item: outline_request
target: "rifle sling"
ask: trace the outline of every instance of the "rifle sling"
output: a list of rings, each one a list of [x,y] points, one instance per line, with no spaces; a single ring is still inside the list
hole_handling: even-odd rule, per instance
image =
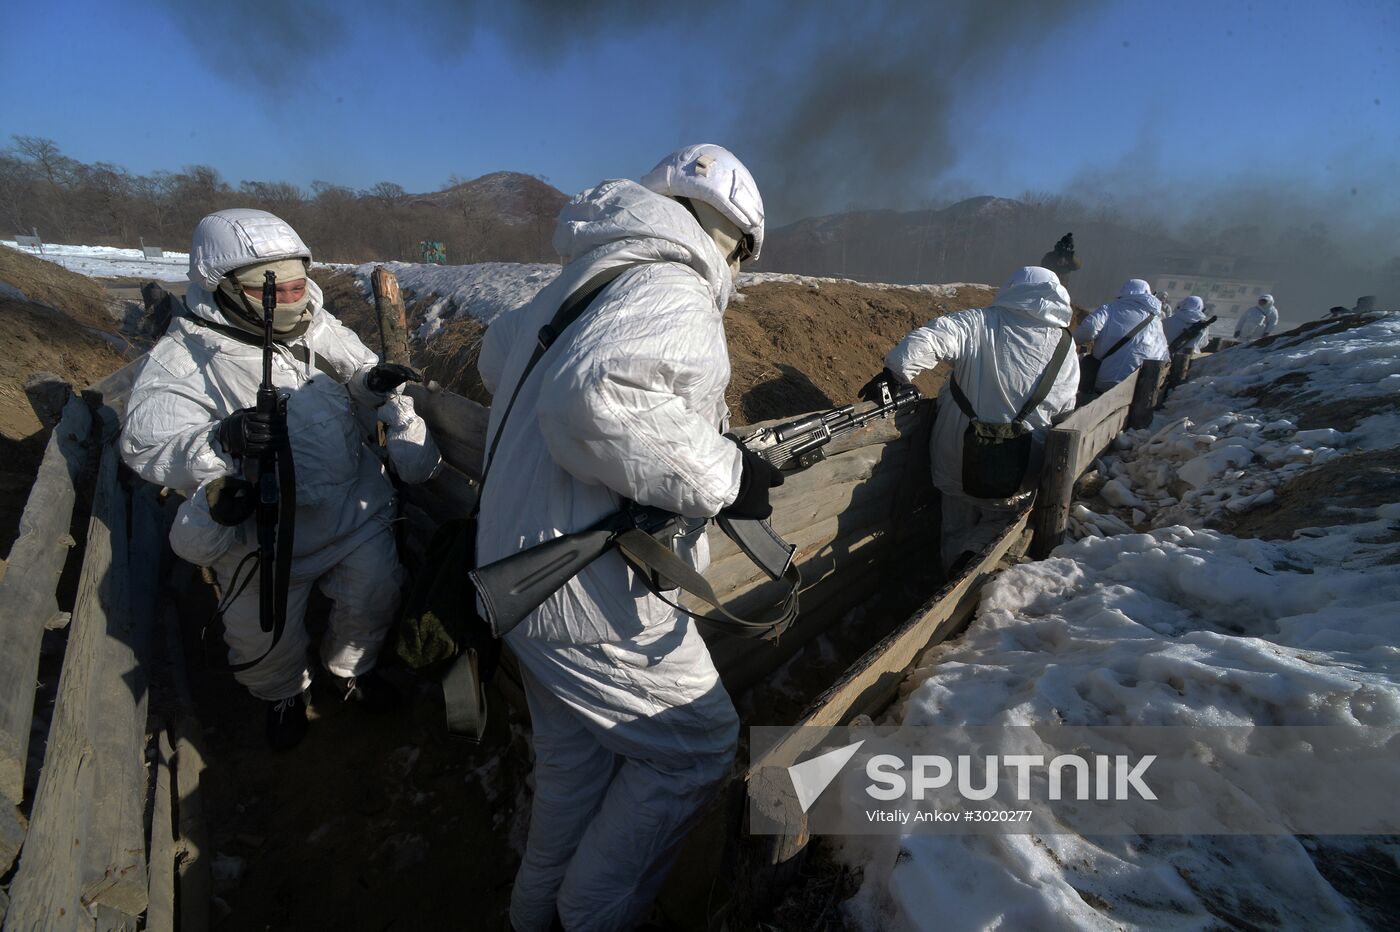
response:
[[[304,365],[311,363],[321,372],[328,375],[337,382],[343,384],[347,381],[345,377],[330,365],[323,355],[317,353],[313,358],[305,343],[282,344],[292,356]],[[206,320],[190,313],[184,318],[198,326],[218,333],[235,341],[261,349],[262,342],[251,334],[238,328]]]
[[[745,637],[777,637],[797,615],[800,576],[796,566],[788,562],[781,577],[789,583],[789,591],[782,604],[759,620],[744,619],[725,610],[713,590],[702,576],[649,534],[635,528],[620,531],[615,539],[616,546],[636,563],[673,582],[713,607],[719,615],[693,614],[668,599],[657,587],[650,585],[652,573],[639,574],[656,596],[684,613],[705,621],[722,630]],[[634,262],[603,270],[578,287],[562,305],[548,324],[540,329],[534,351],[522,371],[487,450],[479,488],[484,496],[487,478],[506,424],[526,380],[542,358],[563,333],[589,308],[602,291],[629,269],[646,263]],[[625,513],[620,512],[615,517],[621,520]]]
[[[1015,417],[1012,422],[1022,422],[1041,404],[1046,400],[1069,352],[1072,337],[1068,329],[1062,329],[1061,336],[1051,359],[1039,378],[1030,396]],[[954,376],[949,383],[950,391],[955,402],[969,420],[976,421],[978,417],[970,402],[960,388]]]
[[[651,571],[638,574],[655,596],[685,614],[707,623],[724,633],[747,638],[775,638],[783,633],[797,616],[801,579],[797,566],[789,563],[781,578],[788,583],[788,592],[781,603],[764,611],[758,618],[749,619],[738,616],[725,609],[719,597],[703,576],[650,534],[638,529],[630,529],[617,534],[616,545],[624,557],[634,564]],[[716,614],[691,612],[669,598],[650,582],[655,577],[663,578],[707,604]]]
[[[1156,314],[1150,313],[1146,317],[1131,329],[1106,352],[1102,356],[1093,355],[1101,362],[1106,360],[1124,347],[1149,324],[1154,320]]]
[[[554,342],[587,310],[606,287],[628,270],[644,264],[644,262],[632,262],[606,269],[596,274],[573,292],[563,303],[548,324],[540,328],[534,351],[522,371],[487,450],[481,478],[478,488],[483,495],[487,478],[506,424],[521,391],[530,374]],[[480,494],[471,518],[479,512]]]

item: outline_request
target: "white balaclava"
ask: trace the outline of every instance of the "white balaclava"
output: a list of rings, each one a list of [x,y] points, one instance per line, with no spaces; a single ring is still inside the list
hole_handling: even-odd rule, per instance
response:
[[[733,277],[737,277],[739,270],[738,248],[743,238],[743,234],[737,226],[711,205],[699,199],[690,199],[689,203],[701,227],[716,244],[720,252],[726,259]]]
[[[228,273],[220,280],[219,291],[232,305],[236,315],[235,323],[250,329],[262,329],[263,310],[261,302],[249,298],[244,291],[245,286],[260,291],[265,281],[265,272],[274,272],[278,283],[307,278],[307,263],[301,258],[288,258],[249,265]],[[278,303],[273,318],[273,331],[280,336],[294,336],[305,330],[305,324],[309,323],[309,311],[310,295],[309,290],[300,300],[290,303]]]

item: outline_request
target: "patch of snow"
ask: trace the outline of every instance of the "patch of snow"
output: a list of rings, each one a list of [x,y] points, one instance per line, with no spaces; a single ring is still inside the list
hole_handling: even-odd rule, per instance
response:
[[[1145,534],[1078,501],[1070,509],[1071,540],[1045,560],[1011,567],[988,585],[966,634],[926,651],[885,723],[905,725],[1394,725],[1400,708],[1400,502],[1349,511],[1361,523],[1302,529],[1291,542],[1242,539],[1201,527],[1211,516],[1268,507],[1288,479],[1352,450],[1400,448],[1400,413],[1375,413],[1350,430],[1296,428],[1308,403],[1378,397],[1394,392],[1400,316],[1389,316],[1347,332],[1263,348],[1236,348],[1203,360],[1146,430],[1130,431],[1119,448],[1100,459],[1098,500],[1156,525]],[[1204,929],[1235,925],[1296,929],[1365,927],[1355,907],[1315,866],[1334,852],[1365,844],[1400,864],[1395,839],[1039,834],[846,836],[837,843],[837,857],[863,870],[862,888],[843,908],[852,925],[868,929]],[[1296,405],[1286,399],[1261,412],[1254,399],[1287,371],[1305,374]]]
[[[497,262],[458,266],[391,262],[362,264],[353,269],[363,294],[372,299],[370,278],[375,267],[382,264],[394,273],[404,291],[417,296],[437,295],[439,299],[430,308],[425,318],[412,335],[415,340],[424,341],[435,337],[445,323],[461,314],[473,317],[488,325],[500,314],[519,308],[531,300],[558,275],[560,268],[557,264],[537,264]]]
[[[40,248],[18,246],[15,240],[0,240],[0,246],[5,246],[56,264],[70,271],[92,277],[130,277],[172,282],[186,281],[189,264],[189,253],[167,252],[160,259],[146,259],[142,250],[113,247],[49,244],[45,244]]]

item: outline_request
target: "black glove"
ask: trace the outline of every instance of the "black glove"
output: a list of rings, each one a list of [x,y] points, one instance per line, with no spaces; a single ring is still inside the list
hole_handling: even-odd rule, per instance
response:
[[[280,451],[288,447],[288,432],[284,413],[265,414],[254,408],[244,408],[235,412],[220,422],[217,432],[217,440],[227,454],[237,457],[247,456],[256,457],[268,452]]]
[[[859,390],[858,397],[862,400],[879,403],[884,401],[882,389],[887,387],[892,395],[901,383],[892,371],[886,367],[882,372],[874,377]]]
[[[232,475],[212,480],[205,488],[210,514],[214,521],[223,526],[238,526],[252,516],[258,504],[258,496],[255,486],[247,480]]]
[[[373,392],[381,394],[389,392],[408,381],[419,382],[423,381],[422,375],[414,369],[405,365],[393,363],[385,363],[374,366],[367,374],[365,378],[366,387]]]
[[[738,518],[761,520],[771,517],[772,508],[769,502],[769,489],[784,484],[783,473],[757,453],[746,448],[740,439],[732,435],[725,435],[739,447],[743,459],[739,492],[735,500],[720,511],[722,515]]]

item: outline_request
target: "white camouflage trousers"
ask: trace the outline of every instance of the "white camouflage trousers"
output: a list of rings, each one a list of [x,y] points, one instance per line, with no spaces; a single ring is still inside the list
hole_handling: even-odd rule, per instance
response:
[[[396,617],[404,573],[400,565],[391,528],[385,525],[319,576],[300,578],[294,573],[289,587],[286,628],[274,650],[251,668],[234,675],[258,699],[277,701],[289,698],[308,688],[312,679],[307,657],[310,639],[304,618],[311,589],[316,586],[333,602],[327,630],[320,644],[321,661],[329,672],[344,677],[361,675],[374,667],[384,641]],[[272,635],[261,630],[259,611],[259,581],[255,572],[252,581],[225,611],[223,619],[231,664],[255,659],[266,650]],[[226,592],[241,554],[227,556],[216,562],[214,570]]]
[[[508,644],[519,661],[532,719],[535,787],[526,852],[515,880],[510,911],[512,925],[519,932],[547,931],[556,910],[568,932],[607,932],[630,929],[645,917],[691,825],[728,771],[737,746],[738,719],[692,619],[681,617],[625,642],[578,645],[507,635]]]

